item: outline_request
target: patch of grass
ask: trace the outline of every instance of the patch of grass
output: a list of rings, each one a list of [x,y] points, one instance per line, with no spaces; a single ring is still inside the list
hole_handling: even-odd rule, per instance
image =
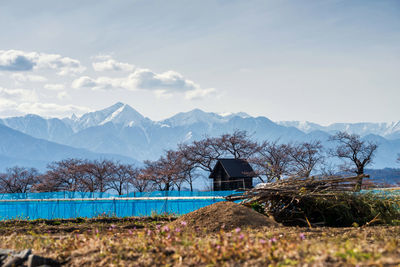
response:
[[[157,219],[149,218],[104,218],[88,219],[81,223],[77,223],[73,220],[55,220],[54,224],[33,224],[28,221],[19,221],[19,228],[31,227],[29,231],[21,232],[14,231],[17,227],[12,224],[3,224],[1,229],[8,232],[0,235],[1,248],[20,249],[32,248],[36,254],[54,258],[71,266],[184,266],[294,266],[298,265],[319,266],[371,266],[389,265],[394,266],[400,265],[400,226],[377,226],[358,228],[338,228],[320,227],[316,228],[286,227],[255,229],[238,229],[228,232],[222,230],[214,234],[204,235],[184,231],[185,223],[172,230],[167,223],[174,218]],[[59,229],[59,232],[48,232],[49,229]],[[61,229],[75,229],[71,233]]]

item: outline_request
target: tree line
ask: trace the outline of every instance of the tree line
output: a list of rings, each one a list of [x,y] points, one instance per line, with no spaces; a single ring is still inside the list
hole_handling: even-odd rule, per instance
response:
[[[372,162],[378,145],[372,142],[362,140],[359,135],[339,132],[329,138],[334,144],[334,149],[325,149],[319,141],[283,143],[276,141],[255,142],[246,131],[237,130],[230,134],[223,134],[217,137],[206,137],[197,141],[179,144],[175,150],[168,150],[155,161],[144,161],[144,166],[139,167],[109,160],[97,160],[67,159],[51,163],[47,167],[47,171],[42,174],[33,168],[13,167],[0,174],[0,193],[54,192],[61,191],[102,192],[113,190],[120,195],[134,191],[142,192],[157,190],[163,191],[180,190],[187,185],[192,192],[194,181],[205,172],[211,172],[217,160],[223,158],[247,159],[254,168],[254,176],[259,178],[263,182],[270,182],[290,176],[307,177],[317,174],[326,176],[335,175],[338,171],[353,172],[358,175],[364,174],[364,168]],[[343,164],[338,167],[330,165],[327,159],[331,157],[336,157],[343,160]]]

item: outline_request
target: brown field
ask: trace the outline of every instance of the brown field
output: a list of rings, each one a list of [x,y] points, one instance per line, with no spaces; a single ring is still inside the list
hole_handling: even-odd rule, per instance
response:
[[[116,219],[112,218],[63,220],[11,221],[0,222],[0,248],[19,249],[32,248],[34,253],[56,259],[68,266],[269,266],[396,266],[400,266],[400,226],[379,226],[344,228],[265,227],[260,229],[243,229],[237,228],[231,231],[222,231],[206,235],[200,231],[185,231],[185,222],[173,229],[167,225],[175,218],[167,217],[154,217],[150,218],[138,218]]]

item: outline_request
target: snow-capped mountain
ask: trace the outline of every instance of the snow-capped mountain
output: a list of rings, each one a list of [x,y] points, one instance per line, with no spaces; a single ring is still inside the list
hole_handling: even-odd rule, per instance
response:
[[[0,123],[6,126],[34,137],[85,150],[100,153],[116,154],[136,159],[141,161],[147,159],[153,160],[157,158],[167,149],[175,149],[178,143],[198,140],[206,136],[214,136],[233,131],[237,129],[245,130],[255,139],[259,141],[270,140],[278,140],[282,142],[297,142],[315,140],[321,140],[326,147],[332,146],[332,143],[328,142],[329,136],[339,130],[344,130],[360,134],[368,139],[377,141],[380,145],[375,162],[374,168],[395,167],[397,155],[400,151],[400,128],[399,123],[385,124],[364,123],[356,124],[333,124],[329,126],[324,126],[307,122],[282,122],[276,123],[265,117],[252,117],[245,113],[223,114],[207,112],[197,109],[187,112],[182,112],[162,121],[153,121],[145,117],[128,105],[121,103],[117,103],[109,107],[98,111],[87,113],[79,117],[74,116],[70,118],[58,119],[47,119],[34,115],[1,119]]]
[[[76,117],[64,120],[70,124],[75,133],[76,132],[83,130],[87,128],[96,126],[103,125],[110,122],[116,124],[121,124],[124,126],[140,125],[143,121],[147,120],[141,114],[131,107],[129,105],[119,102],[109,107],[98,111],[92,112],[87,113],[80,117]]]
[[[318,124],[305,121],[279,121],[278,124],[288,127],[295,127],[304,132],[307,133],[318,130],[327,132],[332,134],[338,131],[345,131],[351,133],[355,133],[364,136],[371,134],[378,135],[384,137],[388,139],[400,139],[400,121],[396,122],[384,123],[367,123],[369,122],[361,123],[337,123],[331,124],[327,126],[318,125]]]
[[[224,123],[228,122],[231,118],[236,117],[247,118],[251,117],[249,115],[243,112],[235,113],[226,113],[220,114],[209,112],[205,112],[199,109],[195,109],[188,112],[182,112],[175,115],[169,118],[159,122],[162,125],[169,127],[173,127],[189,125],[200,123],[204,123],[209,125],[217,123]]]

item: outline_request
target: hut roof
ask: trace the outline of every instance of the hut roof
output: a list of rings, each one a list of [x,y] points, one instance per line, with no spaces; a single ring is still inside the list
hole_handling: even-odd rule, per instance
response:
[[[216,171],[221,167],[224,169],[228,176],[229,177],[241,178],[254,177],[254,171],[253,169],[247,161],[243,159],[218,159],[218,160],[212,171],[209,176],[209,178],[215,178]]]

